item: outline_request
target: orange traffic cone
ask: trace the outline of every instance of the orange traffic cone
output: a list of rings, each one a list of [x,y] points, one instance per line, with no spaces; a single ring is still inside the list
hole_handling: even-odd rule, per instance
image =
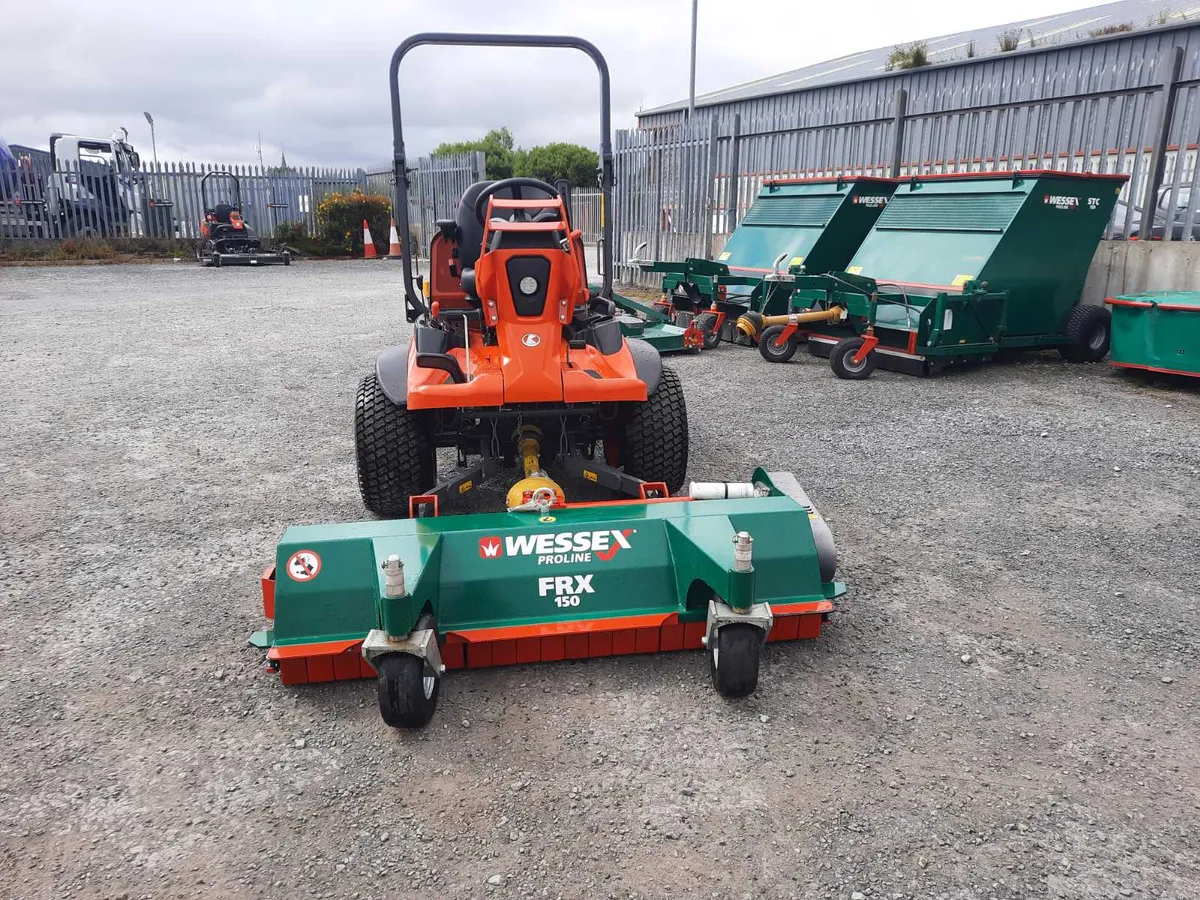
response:
[[[390,227],[390,245],[387,259],[400,259],[402,256],[402,249],[397,231],[395,219],[392,217]]]
[[[364,259],[373,259],[377,258],[377,252],[369,228],[367,220],[363,219]]]

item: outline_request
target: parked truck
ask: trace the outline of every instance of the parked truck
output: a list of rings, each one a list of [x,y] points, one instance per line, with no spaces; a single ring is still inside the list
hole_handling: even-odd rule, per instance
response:
[[[9,150],[10,165],[0,154],[0,236],[39,238],[62,237],[119,237],[142,236],[149,233],[170,235],[174,230],[170,222],[170,206],[149,198],[138,152],[129,141],[127,129],[119,129],[106,139],[59,133],[50,135],[48,151],[14,145]],[[149,222],[150,216],[167,217],[168,221]]]

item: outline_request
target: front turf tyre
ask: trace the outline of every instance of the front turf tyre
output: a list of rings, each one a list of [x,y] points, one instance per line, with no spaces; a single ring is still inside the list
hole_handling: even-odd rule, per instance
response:
[[[763,637],[763,631],[754,625],[735,623],[719,627],[709,649],[710,675],[714,687],[719,694],[728,698],[743,698],[753,693],[757,686]]]
[[[436,709],[440,688],[441,674],[431,673],[423,659],[408,653],[396,652],[377,657],[373,664],[377,672],[377,692],[379,709],[384,722],[391,727],[413,729],[422,727],[430,721]]]
[[[695,318],[694,323],[703,335],[703,349],[708,350],[716,349],[721,341],[720,331],[716,328],[717,322],[717,315],[711,312],[701,314]]]
[[[1059,350],[1063,358],[1072,362],[1099,362],[1108,354],[1111,340],[1111,313],[1107,308],[1079,302],[1068,314],[1062,334],[1071,342]]]
[[[829,359],[832,370],[836,376],[843,379],[860,380],[868,378],[876,368],[877,362],[875,350],[870,351],[860,362],[855,363],[853,358],[864,343],[863,337],[850,337],[842,340],[836,344],[831,353]]]
[[[675,494],[683,487],[687,465],[689,438],[686,403],[680,379],[673,369],[663,366],[657,389],[644,401],[633,404],[624,424],[620,456],[626,473],[649,482],[664,482],[671,493]]]
[[[786,327],[781,325],[774,325],[763,330],[759,336],[758,348],[761,356],[768,362],[779,363],[786,363],[792,358],[798,349],[799,343],[795,331],[781,347],[775,344]]]
[[[436,458],[426,419],[389,400],[379,384],[377,376],[373,372],[360,381],[355,407],[355,439],[358,483],[363,501],[368,510],[383,518],[408,518],[410,496],[423,493],[436,483]]]

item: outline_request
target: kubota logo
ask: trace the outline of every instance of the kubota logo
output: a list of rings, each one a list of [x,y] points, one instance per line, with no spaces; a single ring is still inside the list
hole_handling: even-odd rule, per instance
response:
[[[480,557],[486,559],[503,557],[537,556],[537,564],[552,564],[590,562],[594,559],[605,562],[611,561],[621,549],[631,549],[629,538],[635,529],[590,531],[512,535],[502,538],[495,536],[481,538],[479,544]]]

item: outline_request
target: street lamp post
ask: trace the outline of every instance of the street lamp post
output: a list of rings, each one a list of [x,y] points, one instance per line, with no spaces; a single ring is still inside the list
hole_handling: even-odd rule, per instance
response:
[[[153,117],[149,112],[144,112],[144,115],[151,128],[152,142],[152,150],[156,170],[158,166],[155,133],[155,125]]]

